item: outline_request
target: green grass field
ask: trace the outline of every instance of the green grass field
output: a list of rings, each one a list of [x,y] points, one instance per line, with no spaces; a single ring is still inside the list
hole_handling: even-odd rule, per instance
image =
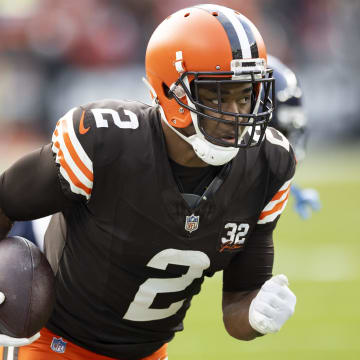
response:
[[[213,360],[217,359],[276,360],[286,359],[299,360],[322,359],[331,360],[335,359],[360,360],[360,208],[360,145],[349,148],[318,151],[312,156],[308,155],[304,163],[299,166],[295,182],[304,187],[314,187],[319,191],[323,209],[307,221],[301,220],[292,209],[291,200],[281,219],[274,238],[276,250],[274,273],[284,273],[289,276],[290,284],[298,299],[295,314],[278,334],[268,335],[250,342],[240,342],[227,335],[222,324],[221,305],[221,274],[205,281],[202,291],[193,301],[184,324],[185,330],[177,335],[169,346],[169,360]]]

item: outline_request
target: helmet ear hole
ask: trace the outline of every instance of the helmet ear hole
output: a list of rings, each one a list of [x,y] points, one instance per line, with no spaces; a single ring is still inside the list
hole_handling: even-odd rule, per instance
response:
[[[171,92],[170,91],[169,87],[163,82],[162,85],[162,89],[165,96],[169,99],[173,99],[173,96]]]

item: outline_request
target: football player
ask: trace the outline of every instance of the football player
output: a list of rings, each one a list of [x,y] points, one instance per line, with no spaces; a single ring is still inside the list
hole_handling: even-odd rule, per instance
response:
[[[272,115],[271,126],[275,128],[288,138],[294,149],[298,163],[304,159],[306,154],[307,128],[307,118],[303,106],[302,98],[303,94],[301,87],[294,72],[277,58],[268,54],[268,67],[273,70],[273,76],[276,80],[275,93],[275,100],[276,104],[275,109]],[[302,219],[308,219],[311,215],[313,211],[319,211],[321,206],[318,192],[314,189],[310,188],[302,189],[292,183],[291,192],[295,199],[294,208],[295,210]]]
[[[255,26],[242,14],[226,7],[206,4],[183,9],[171,15],[156,28],[148,44],[146,55],[146,81],[153,99],[152,107],[136,101],[102,100],[71,109],[57,123],[51,143],[22,158],[2,174],[0,181],[0,236],[5,237],[13,221],[33,219],[53,214],[45,236],[45,252],[56,275],[56,303],[52,316],[40,334],[28,339],[14,339],[1,334],[0,340],[5,352],[24,360],[50,360],[59,354],[68,359],[167,359],[167,344],[183,326],[183,320],[193,298],[200,290],[204,277],[223,270],[223,320],[228,333],[239,340],[250,340],[265,334],[277,332],[294,312],[296,300],[285,275],[272,275],[273,255],[273,231],[287,202],[296,162],[292,148],[283,134],[267,126],[273,110],[272,88],[274,81],[266,63],[267,56],[262,38]],[[12,301],[4,293],[0,300]]]

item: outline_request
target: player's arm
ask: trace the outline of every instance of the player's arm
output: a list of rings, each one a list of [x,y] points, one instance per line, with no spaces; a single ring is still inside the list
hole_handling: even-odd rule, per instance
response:
[[[240,340],[251,340],[258,336],[262,335],[255,331],[251,326],[249,322],[249,310],[251,302],[257,294],[259,290],[255,290],[250,291],[230,292],[223,292],[222,306],[223,310],[223,319],[224,325],[228,333],[233,337]]]
[[[282,212],[285,208],[290,191],[290,187],[293,169],[285,177],[289,180],[277,182],[265,203],[266,204],[259,216],[255,230],[245,244],[244,250],[238,254],[224,271],[223,292],[223,314],[224,324],[229,334],[234,337],[241,340],[250,340],[262,334],[277,332],[295,311],[296,297],[288,287],[288,282],[285,275],[272,276],[272,271],[274,254],[273,239],[273,231]]]
[[[23,157],[15,163],[0,176],[0,240],[4,238],[10,230],[12,222],[18,220],[30,220],[40,218],[66,209],[88,200],[91,194],[90,180],[86,181],[86,176],[92,178],[92,174],[84,168],[92,161],[87,158],[86,151],[77,139],[77,135],[74,130],[79,121],[79,116],[84,112],[78,108],[70,111],[59,121],[53,135],[52,143]],[[0,346],[25,346],[38,339],[40,335],[39,333],[28,339],[18,339],[0,334]],[[6,299],[0,288],[0,306]]]
[[[59,120],[54,131],[51,143],[33,152],[19,160],[1,175],[0,180],[0,234],[2,238],[9,232],[12,221],[20,220],[32,220],[62,211],[67,208],[83,202],[89,201],[92,192],[93,176],[92,160],[93,150],[93,131],[85,131],[85,135],[80,136],[80,132],[86,120],[84,108],[78,107],[70,110]]]
[[[58,173],[51,148],[51,143],[25,156],[16,162],[0,176],[0,238],[4,238],[11,228],[12,221],[31,220],[43,217],[63,210],[68,207],[73,206],[73,201],[66,197],[61,189]]]
[[[260,335],[249,323],[249,309],[252,301],[258,293],[261,287],[272,275],[272,271],[274,255],[274,251],[272,235],[272,226],[267,225],[265,226],[257,226],[257,228],[246,242],[244,250],[237,254],[223,273],[223,299],[222,303],[224,324],[226,329],[230,335],[240,340],[251,340]]]
[[[16,162],[0,176],[0,240],[5,238],[15,220],[29,220],[38,218],[55,213],[73,205],[72,201],[65,197],[61,189],[56,167],[51,148],[51,143],[25,156]],[[24,346],[29,344],[38,339],[41,334],[37,333],[29,339],[25,338],[13,338],[6,335],[0,334],[0,345],[5,346]],[[5,296],[0,290],[0,305],[6,301]]]
[[[295,296],[288,287],[288,282],[285,275],[279,275],[272,277],[273,251],[272,230],[268,231],[259,231],[252,235],[248,242],[247,248],[234,259],[232,263],[224,272],[223,311],[223,319],[225,327],[230,335],[240,340],[251,340],[258,336],[279,331],[285,322],[290,318],[294,311],[296,300]]]

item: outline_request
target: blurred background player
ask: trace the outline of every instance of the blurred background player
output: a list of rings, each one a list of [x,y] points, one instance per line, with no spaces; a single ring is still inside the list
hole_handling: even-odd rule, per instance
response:
[[[273,76],[276,80],[275,93],[275,110],[271,122],[271,126],[275,128],[285,135],[293,146],[298,163],[302,162],[306,155],[306,146],[308,134],[307,125],[307,117],[303,105],[303,91],[294,72],[276,57],[268,55],[268,67],[273,69]],[[294,183],[291,189],[291,193],[295,198],[294,209],[302,219],[308,219],[311,215],[313,211],[318,211],[321,206],[318,191],[312,188],[307,188],[303,189]]]
[[[38,246],[43,251],[43,246],[44,234],[52,216],[46,216],[48,217],[40,218],[35,220],[29,221],[21,221],[15,222],[8,236],[20,236],[24,237],[32,242]]]

